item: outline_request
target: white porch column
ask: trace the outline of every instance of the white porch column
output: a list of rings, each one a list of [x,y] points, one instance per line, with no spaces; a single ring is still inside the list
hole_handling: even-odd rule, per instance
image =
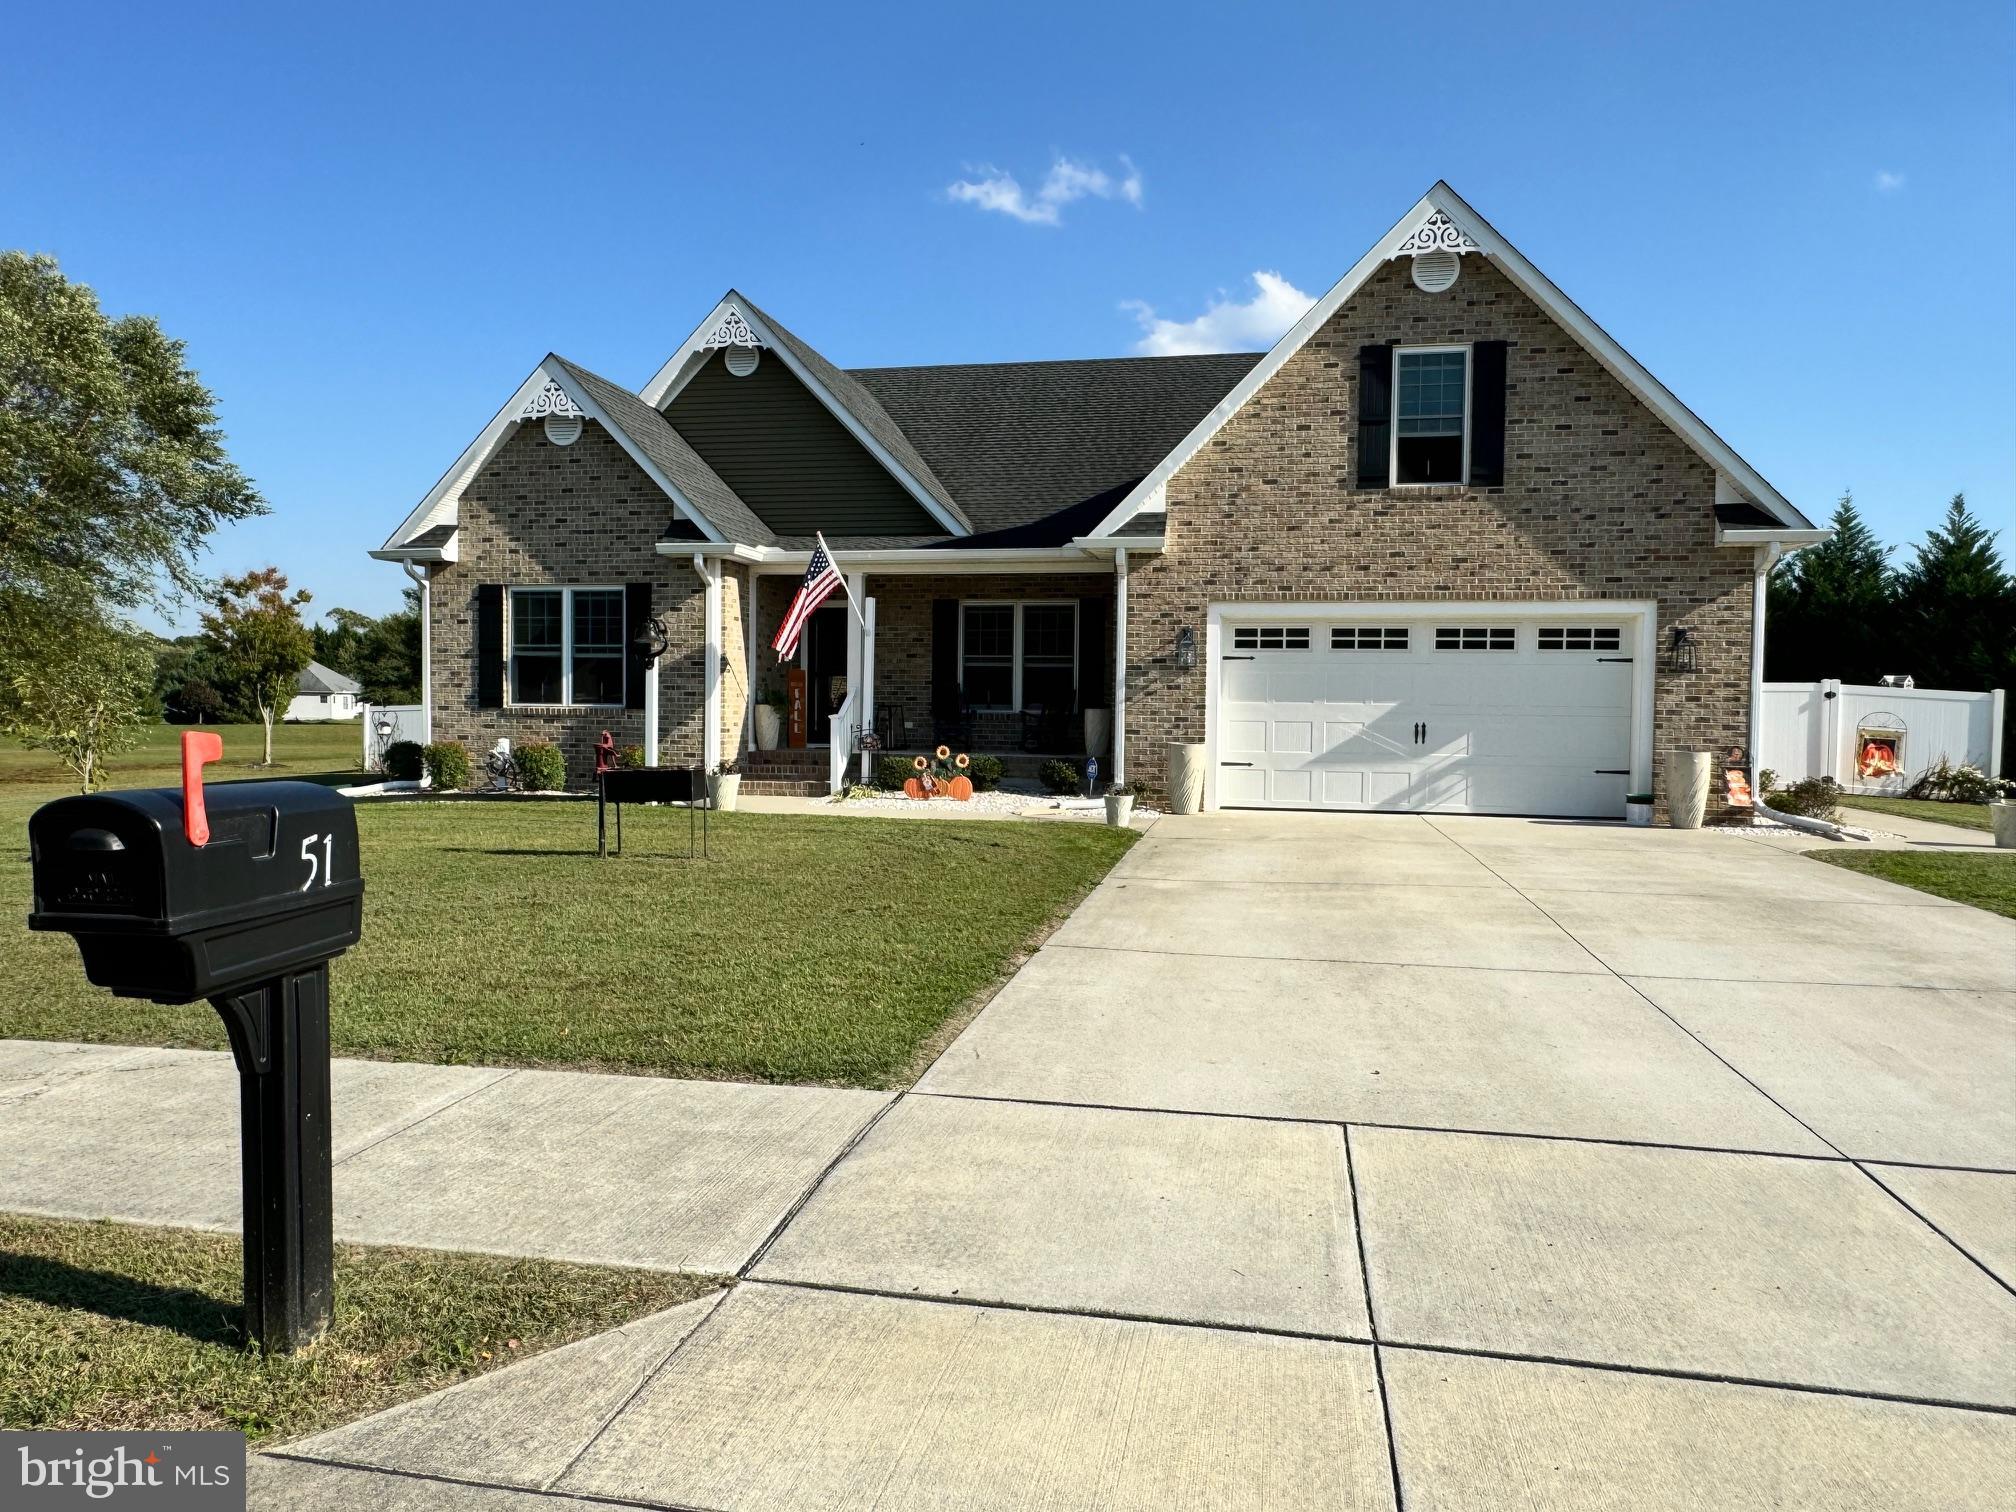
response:
[[[758,594],[758,575],[752,565],[743,573],[744,600],[741,606],[746,640],[745,663],[745,701],[743,727],[743,748],[746,755],[756,749],[755,720],[759,687],[757,606]]]
[[[422,744],[433,743],[433,707],[431,613],[431,569],[407,559],[400,563],[406,574],[415,584],[418,590],[421,648]]]
[[[1123,546],[1115,551],[1114,674],[1112,756],[1111,784],[1126,782],[1128,563],[1127,550]]]
[[[847,575],[847,585],[853,600],[847,615],[848,624],[846,670],[850,721],[858,722],[860,718],[864,660],[864,626],[855,608],[862,604],[865,591],[865,574],[857,572]],[[847,729],[837,728],[830,732],[829,737],[835,747],[843,750],[851,732]]]
[[[860,717],[864,731],[873,731],[875,715],[876,599],[865,596],[862,601],[865,622],[862,635],[862,667]],[[860,777],[864,785],[870,781],[875,753],[865,749],[861,752]]]
[[[721,745],[721,686],[722,638],[721,566],[696,553],[693,560],[704,585],[703,675],[704,679],[703,733],[700,764],[704,770],[710,770],[719,762]]]

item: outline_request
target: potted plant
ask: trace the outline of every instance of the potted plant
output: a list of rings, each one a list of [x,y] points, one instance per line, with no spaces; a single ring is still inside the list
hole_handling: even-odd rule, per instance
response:
[[[1999,783],[1996,796],[1991,797],[1988,805],[1995,844],[1998,848],[2016,849],[2016,784],[2005,780]]]
[[[1107,790],[1104,799],[1107,824],[1116,827],[1126,827],[1130,824],[1137,789],[1125,783],[1110,786]]]
[[[756,743],[758,748],[765,751],[777,749],[782,739],[783,722],[788,705],[788,693],[772,678],[766,681],[760,693],[754,717]]]
[[[732,760],[722,762],[709,773],[707,779],[709,806],[719,812],[735,812],[737,808],[741,775],[738,763]]]

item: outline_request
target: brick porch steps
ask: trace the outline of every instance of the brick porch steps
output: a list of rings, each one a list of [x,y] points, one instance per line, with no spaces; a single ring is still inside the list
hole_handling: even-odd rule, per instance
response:
[[[751,796],[826,797],[829,790],[826,780],[784,780],[750,776],[745,776],[740,793]]]

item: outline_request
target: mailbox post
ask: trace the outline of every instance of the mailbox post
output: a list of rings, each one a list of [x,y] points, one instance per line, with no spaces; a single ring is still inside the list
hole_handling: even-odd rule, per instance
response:
[[[330,1320],[333,1298],[328,963],[360,938],[362,886],[353,806],[341,794],[317,784],[285,781],[235,783],[205,790],[200,767],[222,754],[215,734],[192,732],[183,735],[183,787],[70,797],[46,805],[29,820],[35,894],[29,928],[74,935],[88,980],[117,994],[171,1004],[209,999],[224,1021],[240,1077],[246,1331],[267,1351],[286,1352],[319,1336]]]

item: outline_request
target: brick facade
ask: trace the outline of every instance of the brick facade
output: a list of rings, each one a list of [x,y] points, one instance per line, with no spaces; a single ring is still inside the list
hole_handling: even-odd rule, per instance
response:
[[[642,709],[478,708],[476,694],[477,586],[617,586],[650,581],[653,611],[664,619],[673,647],[659,663],[661,760],[697,762],[702,741],[704,593],[689,558],[656,555],[672,510],[661,490],[599,425],[589,421],[571,446],[555,447],[537,424],[520,426],[464,489],[459,505],[459,561],[433,568],[431,614],[435,739],[463,743],[478,761],[497,739],[552,742],[563,751],[572,785],[582,785],[593,768],[592,744],[602,728],[611,730],[620,747],[644,742]],[[724,679],[724,731],[739,728],[740,699]],[[724,646],[734,647],[739,622],[724,583]]]
[[[1653,742],[1655,789],[1662,795],[1671,753],[1746,743],[1752,573],[1750,552],[1713,546],[1714,471],[1483,257],[1465,256],[1460,282],[1440,295],[1416,290],[1406,258],[1387,263],[1168,483],[1167,553],[1137,559],[1130,574],[1128,760],[1130,778],[1154,788],[1166,782],[1166,742],[1204,739],[1206,665],[1175,666],[1177,631],[1191,627],[1201,652],[1208,605],[1247,601],[1657,600],[1661,648],[1672,625],[1688,626],[1698,650],[1697,672],[1656,671]],[[1456,343],[1497,339],[1508,341],[1505,487],[1365,490],[1355,487],[1357,352],[1362,345]]]

